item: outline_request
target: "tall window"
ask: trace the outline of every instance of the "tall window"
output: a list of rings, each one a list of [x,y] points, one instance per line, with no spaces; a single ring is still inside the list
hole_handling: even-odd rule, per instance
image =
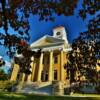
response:
[[[57,70],[54,70],[54,80],[57,80]]]

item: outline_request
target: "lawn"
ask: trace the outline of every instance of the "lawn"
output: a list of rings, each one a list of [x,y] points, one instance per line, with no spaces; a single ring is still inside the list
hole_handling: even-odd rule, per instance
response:
[[[100,97],[98,96],[92,97],[88,96],[90,97],[78,97],[66,96],[60,97],[62,96],[43,96],[39,95],[27,94],[11,93],[4,93],[0,92],[0,100],[100,100]]]

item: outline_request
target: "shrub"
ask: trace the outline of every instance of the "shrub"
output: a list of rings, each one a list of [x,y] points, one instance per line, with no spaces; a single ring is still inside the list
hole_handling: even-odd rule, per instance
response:
[[[5,91],[5,90],[8,91],[12,91],[13,88],[15,88],[16,82],[6,81],[0,81],[0,90]]]

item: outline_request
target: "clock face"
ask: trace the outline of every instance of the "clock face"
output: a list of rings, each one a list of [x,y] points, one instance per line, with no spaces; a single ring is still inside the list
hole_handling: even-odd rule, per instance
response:
[[[62,32],[57,32],[56,34],[57,36],[62,34],[60,33]]]
[[[62,37],[62,36],[61,32],[57,32],[56,35],[56,37],[61,39]]]

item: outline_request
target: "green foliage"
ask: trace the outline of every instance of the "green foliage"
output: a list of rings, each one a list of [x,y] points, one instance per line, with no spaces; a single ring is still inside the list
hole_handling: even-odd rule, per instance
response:
[[[1,68],[4,64],[5,66],[5,62],[3,58],[0,58],[0,66]]]
[[[96,87],[96,90],[99,95],[100,93],[100,85]]]
[[[79,12],[80,17],[84,18],[83,19],[83,20],[87,18],[88,14],[93,15],[100,10],[100,0],[83,0],[82,7],[81,11],[80,9]]]
[[[8,79],[8,75],[5,73],[3,69],[0,69],[0,80],[7,80]]]
[[[26,70],[25,71],[23,72],[28,72],[30,71],[26,71],[31,67],[29,65],[31,61],[30,58],[31,58],[30,54],[35,54],[29,48],[29,44],[26,42],[28,42],[30,38],[29,34],[29,30],[30,28],[28,19],[30,15],[31,14],[40,16],[39,17],[39,21],[45,20],[46,21],[54,21],[55,18],[54,18],[53,14],[69,16],[74,14],[74,11],[77,6],[79,0],[0,0],[0,5],[1,3],[0,10],[0,27],[3,27],[5,31],[4,33],[0,33],[0,44],[3,45],[9,49],[10,50],[6,53],[12,58],[16,52],[16,50],[18,54],[22,54],[26,59],[25,60],[25,64],[21,63],[19,64],[23,67],[21,68]],[[90,44],[87,48],[87,43],[83,42],[92,38],[93,42],[97,38],[97,34],[100,34],[100,30],[98,26],[100,25],[100,16],[98,16],[96,20],[92,21],[89,23],[88,30],[87,32],[83,32],[79,38],[74,41],[72,47],[73,49],[72,54],[73,52],[75,56],[72,55],[74,60],[78,63],[74,63],[73,66],[75,66],[75,67],[72,67],[71,71],[74,72],[73,69],[75,70],[79,68],[84,65],[84,62],[88,63],[91,67],[92,65],[95,66],[96,64],[96,60],[93,53],[95,49],[96,49],[97,53],[99,51],[100,43],[100,42],[96,43],[95,46],[97,47],[95,48],[93,47],[94,44],[92,43],[88,43]],[[83,18],[83,20],[86,19],[88,14],[93,15],[98,11],[100,10],[100,0],[83,0],[82,5],[82,9],[79,9],[79,16]],[[9,32],[8,34],[8,23],[14,30],[18,32],[18,34],[13,34],[12,36]],[[86,35],[89,38],[85,38],[87,40],[84,40],[84,37],[82,34]],[[80,53],[75,52],[75,49],[79,49]],[[90,52],[89,50],[89,46],[92,46],[93,50],[92,48]],[[92,56],[90,57],[91,52],[92,52]],[[83,61],[82,63],[82,58],[84,58]],[[76,65],[79,65],[77,68]],[[83,56],[87,54],[87,56]],[[26,66],[27,68],[22,68],[25,67]],[[96,36],[95,34],[96,32]]]
[[[68,68],[71,74],[70,76],[72,76],[72,80],[75,81],[74,79],[76,71],[77,72],[79,73],[78,78],[79,78],[78,81],[80,81],[80,77],[83,76],[85,76],[88,80],[96,82],[98,80],[97,76],[97,72],[96,68],[97,64],[100,65],[96,62],[99,60],[100,60],[100,37],[99,39],[100,35],[100,32],[98,24],[100,24],[100,15],[97,16],[97,17],[89,21],[88,27],[88,31],[84,32],[83,31],[77,39],[74,39],[73,43],[72,44],[72,50],[69,54],[69,59],[68,57],[69,61],[68,64]]]
[[[3,90],[11,91],[12,87],[15,87],[13,86],[17,83],[16,82],[12,82],[5,80],[7,81],[0,81],[0,90],[1,90],[5,91]]]

